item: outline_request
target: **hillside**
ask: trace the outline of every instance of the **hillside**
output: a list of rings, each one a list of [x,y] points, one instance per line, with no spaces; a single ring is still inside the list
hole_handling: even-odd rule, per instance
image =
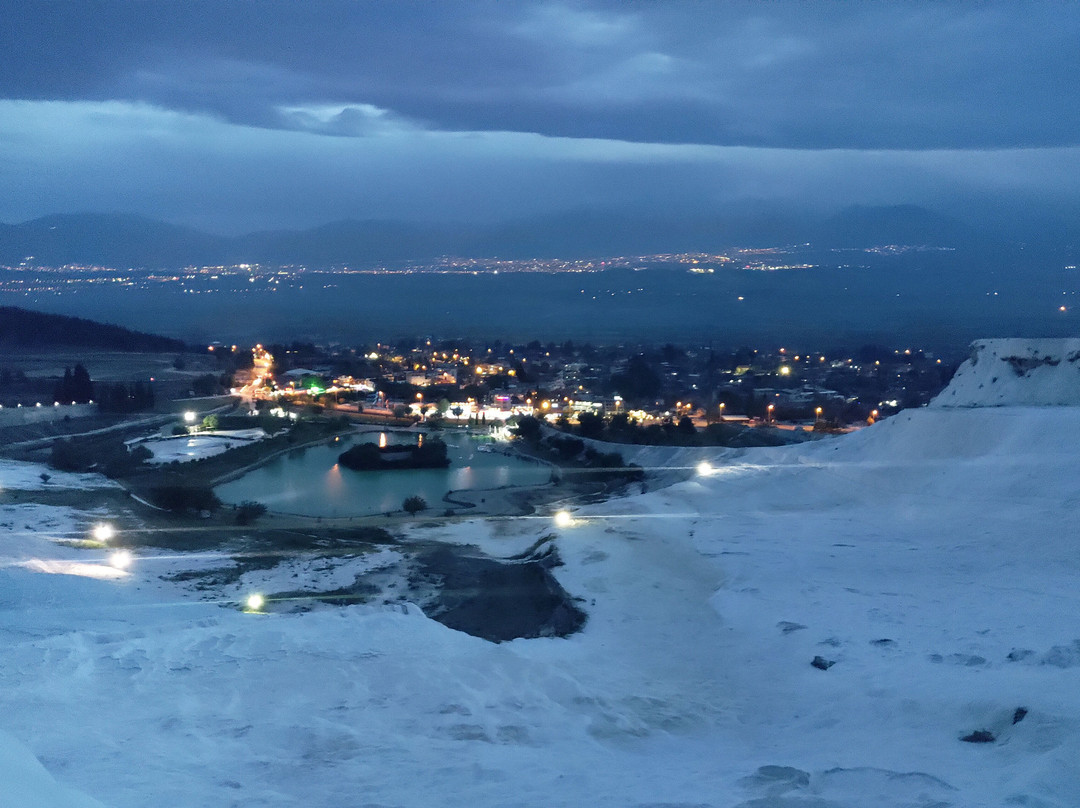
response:
[[[132,352],[173,352],[186,350],[186,344],[180,340],[133,331],[122,327],[80,318],[37,312],[16,307],[0,307],[0,349],[40,350],[61,347],[73,347]]]
[[[18,224],[0,224],[0,265],[96,265],[121,268],[179,268],[184,266],[248,263],[326,267],[334,265],[432,260],[443,255],[515,258],[553,257],[570,258],[717,250],[737,246],[767,246],[811,242],[820,247],[866,247],[884,244],[922,244],[954,247],[978,242],[996,242],[996,238],[976,233],[959,222],[926,209],[913,206],[849,208],[827,217],[762,203],[687,216],[658,217],[629,210],[576,210],[490,224],[439,223],[377,220],[343,220],[308,229],[264,231],[235,236],[218,236],[138,216],[118,214],[69,214],[50,216]]]
[[[973,344],[970,357],[960,367],[948,386],[932,402],[932,407],[971,407],[1028,405],[1043,406],[1080,406],[1080,339],[996,339],[978,341]]]
[[[147,795],[176,804],[342,805],[360,795],[371,805],[475,805],[745,808],[1075,807],[1080,779],[1080,585],[1074,506],[1080,499],[1080,406],[995,406],[994,397],[969,397],[970,406],[911,410],[848,436],[758,451],[707,450],[677,459],[688,475],[698,459],[711,459],[714,469],[672,486],[586,505],[570,505],[573,519],[555,524],[542,512],[525,518],[414,522],[407,531],[416,540],[457,544],[509,559],[546,544],[558,551],[552,573],[589,616],[576,634],[494,644],[447,628],[404,601],[339,607],[310,600],[308,612],[291,609],[301,586],[339,586],[359,575],[386,576],[394,545],[368,555],[288,552],[247,565],[242,553],[185,554],[146,547],[125,570],[110,567],[101,551],[79,549],[60,540],[82,537],[102,512],[52,505],[34,466],[0,462],[0,492],[18,489],[19,501],[0,500],[0,519],[8,529],[0,563],[0,635],[10,638],[0,676],[0,728],[18,740],[0,754],[24,757],[25,745],[66,784],[118,808],[142,806]],[[1046,399],[1034,370],[1011,383],[1014,399]],[[287,593],[259,614],[243,613],[240,600],[252,591]],[[223,576],[208,590],[185,588],[184,580],[209,565]],[[1006,368],[1017,347],[997,345]]]

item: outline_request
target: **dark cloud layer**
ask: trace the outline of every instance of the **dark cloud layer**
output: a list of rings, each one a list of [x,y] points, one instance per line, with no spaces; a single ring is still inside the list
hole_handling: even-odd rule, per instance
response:
[[[435,130],[506,131],[651,142],[803,148],[890,149],[958,149],[1076,145],[1080,121],[1080,8],[1067,2],[988,3],[626,2],[515,3],[303,2],[11,2],[4,3],[0,50],[0,98],[37,100],[124,100],[216,115],[235,123],[271,128],[304,127],[334,135],[366,135],[373,115]],[[362,109],[329,124],[294,112],[297,108],[353,105]]]
[[[967,218],[1040,226],[1048,215],[1076,222],[1080,195],[1080,4],[1065,2],[772,2],[595,0],[576,2],[281,0],[0,0],[0,222],[84,210],[136,213],[222,232],[285,226],[304,227],[345,218],[493,221],[575,210],[628,210],[663,218],[758,204],[822,211],[852,204],[920,204]]]

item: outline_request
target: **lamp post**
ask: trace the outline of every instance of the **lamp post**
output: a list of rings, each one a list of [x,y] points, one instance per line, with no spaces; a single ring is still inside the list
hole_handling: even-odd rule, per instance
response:
[[[773,423],[773,414],[775,405],[771,403],[767,407],[767,423]]]
[[[725,403],[721,402],[719,405],[719,418],[720,422],[724,422],[724,413]]]

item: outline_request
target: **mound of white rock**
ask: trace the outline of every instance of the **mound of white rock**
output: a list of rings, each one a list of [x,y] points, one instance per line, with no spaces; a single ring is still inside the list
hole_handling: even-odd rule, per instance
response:
[[[970,357],[960,367],[947,387],[930,404],[934,407],[1060,406],[1080,405],[1080,339],[1014,339],[982,339],[973,343]]]

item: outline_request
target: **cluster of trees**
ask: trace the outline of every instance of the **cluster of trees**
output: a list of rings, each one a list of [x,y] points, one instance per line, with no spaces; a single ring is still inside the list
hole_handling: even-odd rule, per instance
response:
[[[169,511],[179,513],[214,511],[221,507],[221,502],[210,487],[204,486],[170,485],[152,487],[147,493],[148,500],[154,505]]]
[[[677,420],[668,419],[661,423],[643,427],[624,413],[617,413],[606,419],[598,414],[585,412],[578,415],[578,423],[574,426],[566,419],[560,419],[557,425],[562,431],[574,433],[586,439],[626,443],[667,445],[672,444],[685,444],[692,445],[697,442],[698,431],[689,417],[684,417]],[[541,436],[540,421],[530,416],[518,420],[517,434],[532,443],[538,442]],[[561,451],[569,451],[573,444],[564,441],[557,443]]]
[[[152,408],[155,400],[152,386],[148,383],[137,381],[129,385],[120,382],[103,386],[100,394],[99,405],[103,412],[126,413],[136,412]]]
[[[754,429],[731,423],[711,424],[700,430],[696,428],[690,418],[668,419],[660,423],[642,426],[624,413],[617,413],[606,419],[598,414],[582,413],[576,426],[561,418],[556,426],[566,434],[543,439],[545,444],[563,461],[573,460],[584,448],[584,438],[615,443],[649,445],[762,446],[783,445],[788,439],[777,431]],[[519,419],[516,429],[517,436],[534,446],[540,444],[543,436],[540,420],[530,415]]]
[[[252,523],[260,516],[266,513],[268,509],[266,505],[257,501],[251,500],[245,500],[237,507],[236,511],[235,520],[238,525],[248,525]]]
[[[216,395],[225,390],[226,392],[231,384],[232,378],[231,374],[226,373],[219,376],[212,373],[206,373],[194,378],[191,382],[191,391],[197,396],[203,397]]]
[[[643,355],[636,355],[629,360],[627,368],[624,372],[612,375],[610,381],[611,387],[623,397],[630,400],[648,400],[654,398],[662,392],[662,380],[660,376]]]
[[[64,471],[81,472],[97,470],[112,478],[124,477],[134,472],[153,455],[146,446],[138,445],[130,449],[119,437],[102,437],[84,440],[74,439],[61,439],[54,442],[51,449],[50,463],[54,468]]]
[[[72,402],[82,404],[92,401],[94,397],[93,383],[88,372],[82,364],[76,364],[74,370],[65,367],[63,379],[58,382],[54,390],[54,401],[62,403]]]
[[[608,453],[600,452],[590,447],[584,450],[583,458],[585,467],[591,469],[601,471],[601,478],[620,478],[632,481],[640,481],[644,479],[644,472],[642,468],[634,464],[627,465],[620,453],[614,452]]]
[[[447,468],[450,464],[446,443],[436,438],[428,438],[418,445],[396,445],[381,447],[373,443],[357,444],[339,455],[338,461],[342,466],[355,470],[377,470],[435,468]]]
[[[553,435],[543,438],[540,420],[532,416],[526,416],[519,419],[516,429],[516,435],[535,447],[550,450],[561,463],[575,464],[601,472],[604,477],[617,477],[633,480],[643,480],[643,471],[635,465],[627,466],[622,456],[618,452],[605,453],[587,445],[583,438],[592,436],[575,437],[571,435]],[[598,416],[591,416],[599,420],[602,435],[603,419]]]

